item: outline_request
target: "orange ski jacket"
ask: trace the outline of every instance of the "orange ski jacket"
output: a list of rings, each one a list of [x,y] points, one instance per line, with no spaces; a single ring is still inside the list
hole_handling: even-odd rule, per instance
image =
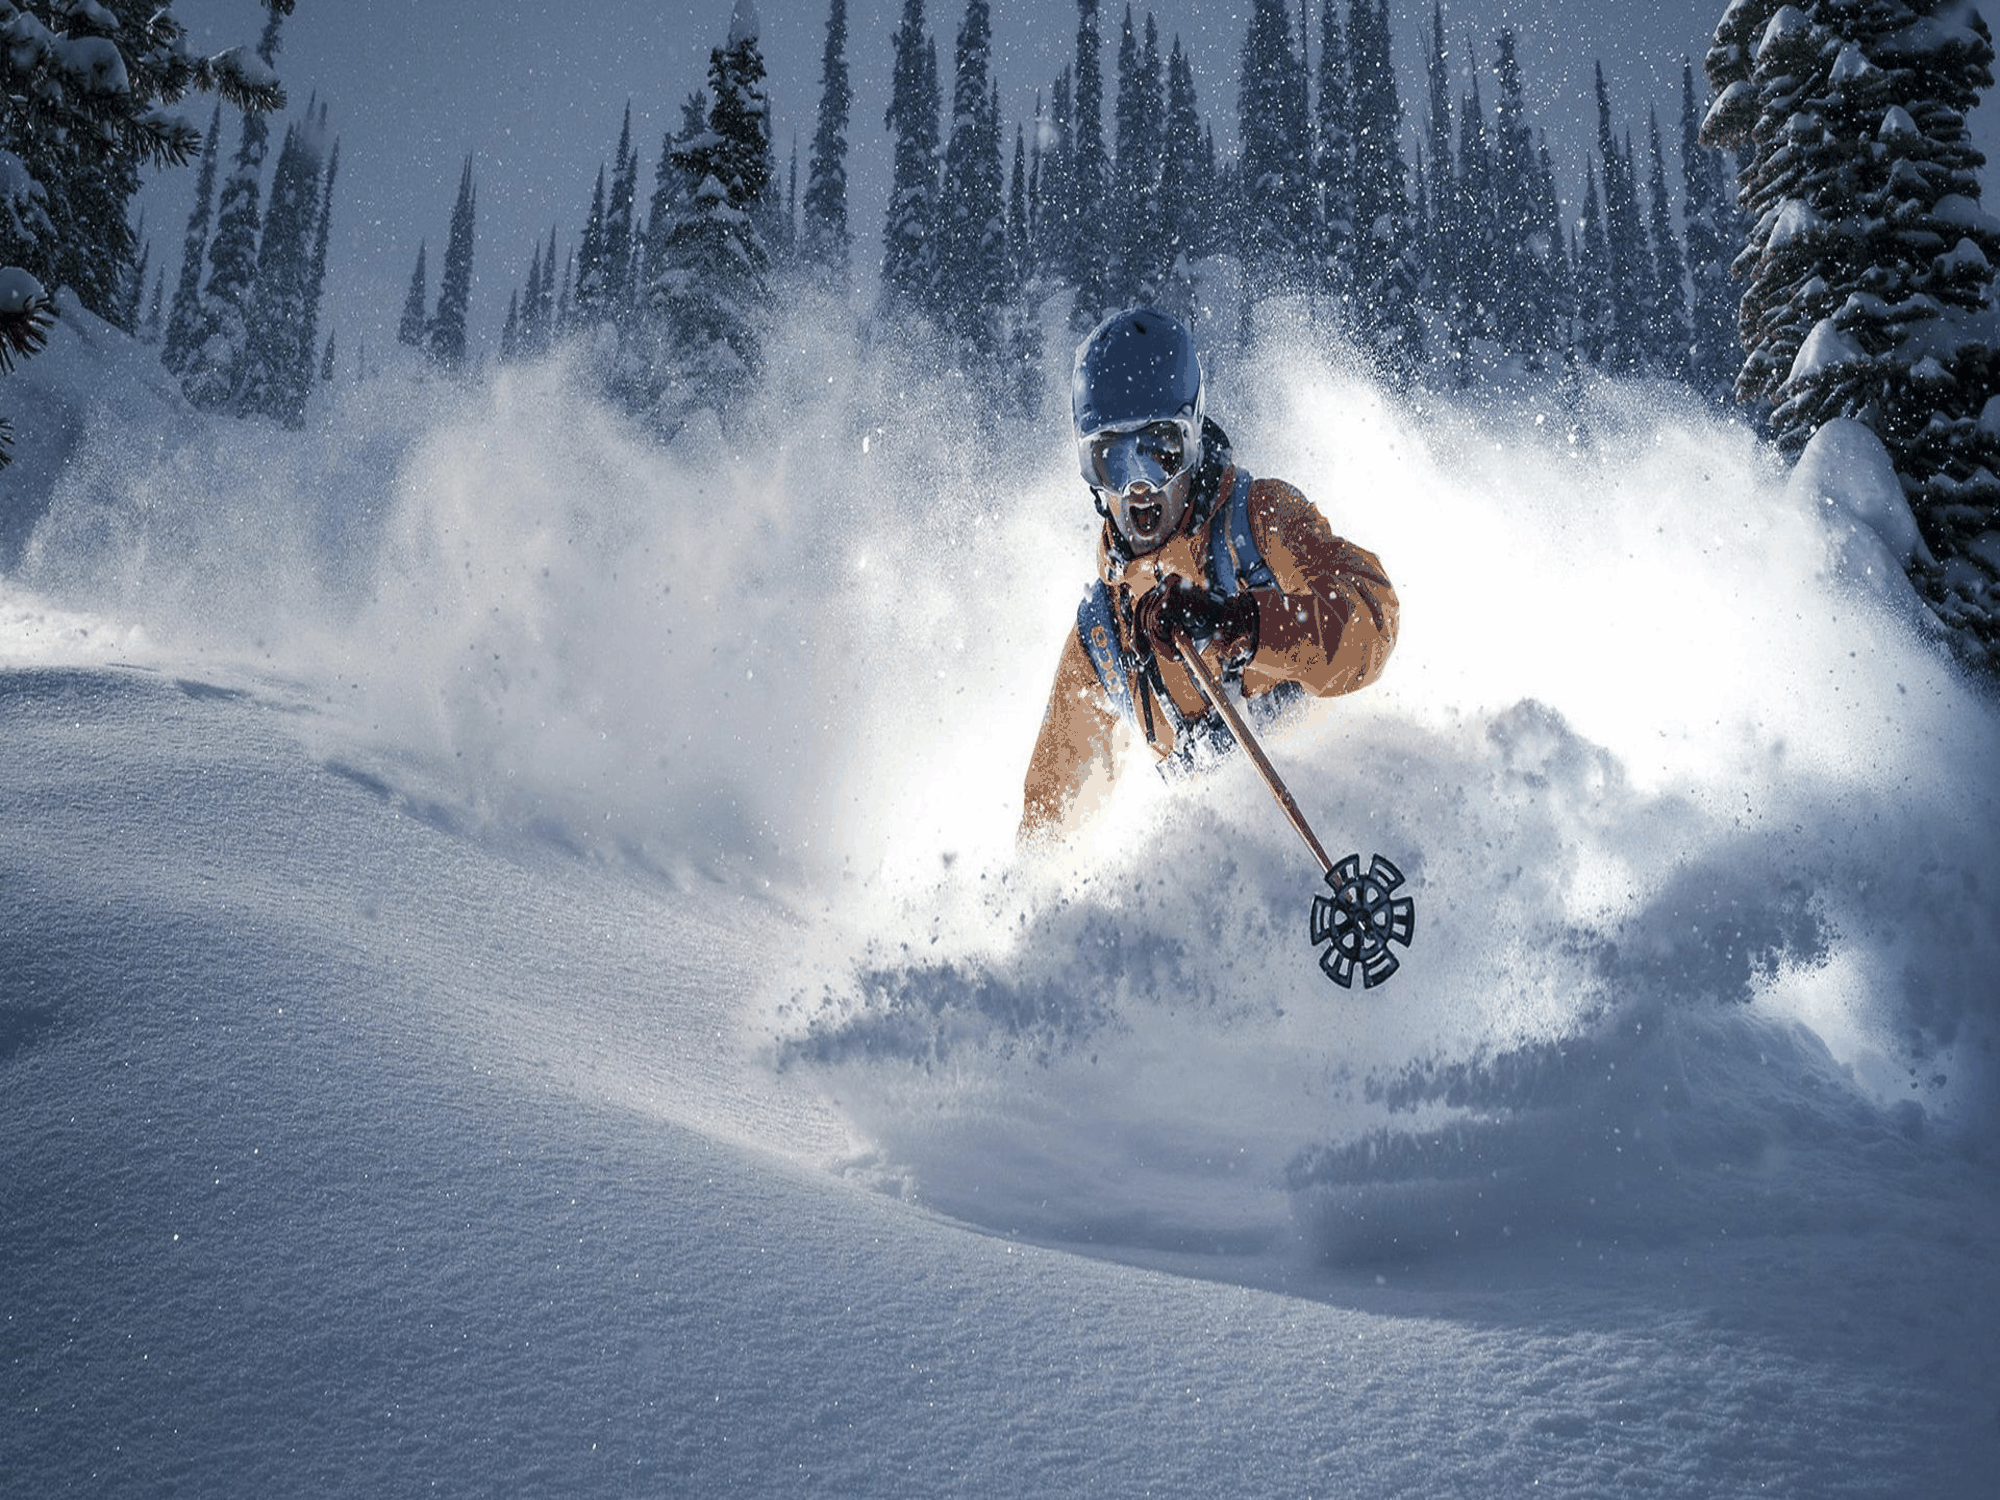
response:
[[[1186,755],[1198,726],[1211,741],[1219,722],[1184,665],[1158,654],[1145,664],[1133,648],[1132,605],[1166,576],[1175,574],[1206,587],[1220,587],[1213,563],[1232,573],[1241,548],[1212,533],[1240,516],[1262,565],[1228,581],[1257,599],[1257,649],[1240,668],[1240,686],[1250,706],[1289,682],[1316,698],[1344,694],[1375,680],[1394,647],[1399,615],[1396,595],[1376,556],[1334,535],[1324,517],[1298,489],[1279,480],[1248,480],[1240,506],[1231,503],[1240,474],[1232,463],[1205,503],[1192,504],[1182,530],[1154,553],[1131,558],[1106,519],[1099,537],[1100,606],[1093,612],[1089,596],[1061,650],[1047,709],[1026,774],[1020,835],[1024,840],[1065,826],[1089,791],[1115,776],[1115,728],[1123,715],[1162,760]],[[1218,675],[1239,676],[1210,646],[1203,655]]]

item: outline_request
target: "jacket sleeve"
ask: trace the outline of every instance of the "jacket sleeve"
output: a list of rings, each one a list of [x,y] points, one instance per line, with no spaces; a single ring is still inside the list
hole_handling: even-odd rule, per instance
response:
[[[1398,622],[1398,599],[1376,556],[1334,535],[1318,509],[1290,484],[1265,479],[1257,483],[1249,496],[1249,519],[1278,588],[1257,590],[1259,629],[1257,650],[1242,672],[1245,690],[1259,693],[1290,679],[1321,698],[1349,692],[1375,680],[1394,647]]]
[[[1108,778],[1114,769],[1113,748],[1117,720],[1077,633],[1073,630],[1066,636],[1041,729],[1028,766],[1018,839],[1026,843],[1039,835],[1059,833],[1070,821],[1079,798],[1099,776]]]

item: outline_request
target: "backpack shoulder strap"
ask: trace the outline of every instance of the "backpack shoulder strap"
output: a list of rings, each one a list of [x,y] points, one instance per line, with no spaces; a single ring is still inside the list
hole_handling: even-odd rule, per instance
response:
[[[1274,575],[1255,544],[1248,516],[1248,496],[1253,480],[1246,470],[1239,466],[1234,469],[1230,494],[1211,525],[1209,537],[1209,557],[1210,577],[1214,586],[1225,595],[1234,594],[1245,588],[1268,588],[1276,586]]]
[[[1094,582],[1077,609],[1077,629],[1081,643],[1115,711],[1128,720],[1136,720],[1132,684],[1118,637],[1109,588],[1101,578]]]

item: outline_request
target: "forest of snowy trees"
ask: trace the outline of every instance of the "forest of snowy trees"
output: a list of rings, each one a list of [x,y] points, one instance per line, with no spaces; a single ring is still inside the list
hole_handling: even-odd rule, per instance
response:
[[[1675,381],[1744,410],[1789,455],[1840,417],[1874,431],[1901,477],[1922,537],[1907,566],[1933,609],[1972,660],[2000,661],[2000,349],[1991,300],[2000,224],[1983,210],[1965,116],[1991,82],[1991,33],[1967,0],[1733,0],[1676,96],[1638,122],[1615,119],[1601,68],[1582,182],[1558,182],[1554,161],[1572,159],[1533,117],[1512,31],[1452,37],[1441,3],[1429,14],[1420,89],[1395,74],[1388,0],[1248,0],[1227,153],[1187,48],[1129,2],[1116,17],[1078,0],[1073,55],[1022,120],[1003,120],[989,0],[965,0],[946,49],[921,0],[902,0],[888,99],[858,102],[849,81],[847,0],[831,0],[807,160],[778,163],[756,7],[738,0],[727,32],[654,154],[634,139],[628,104],[607,167],[577,189],[581,223],[530,245],[496,339],[469,326],[477,213],[476,153],[462,161],[442,249],[420,243],[396,335],[442,373],[578,350],[609,396],[668,441],[703,410],[729,428],[760,375],[771,320],[809,288],[850,308],[869,340],[894,340],[982,388],[992,414],[1030,414],[1070,339],[1112,308],[1148,301],[1201,321],[1210,346],[1243,336],[1258,307],[1278,300],[1328,341],[1360,352],[1386,383],[1441,388],[1601,374]],[[151,342],[197,408],[298,426],[336,359],[319,321],[338,156],[321,104],[285,128],[268,175],[282,0],[255,45],[198,60],[158,0],[0,0],[0,56],[14,78],[0,126],[1,360],[34,349],[57,285],[113,324]],[[141,165],[199,161],[195,198],[172,291],[128,212]],[[886,204],[850,203],[848,148],[854,109],[881,110],[894,160]],[[204,135],[158,108],[199,87],[234,106],[234,152],[219,105]],[[105,86],[108,46],[130,79],[124,93]],[[1216,284],[1241,289],[1218,324]]]

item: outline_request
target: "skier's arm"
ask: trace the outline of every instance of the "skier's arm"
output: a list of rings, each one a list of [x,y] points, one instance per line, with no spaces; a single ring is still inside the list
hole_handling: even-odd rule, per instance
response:
[[[1257,649],[1242,673],[1246,691],[1264,691],[1284,680],[1297,681],[1315,696],[1332,696],[1358,688],[1376,679],[1395,645],[1398,620],[1397,595],[1374,555],[1334,535],[1321,513],[1296,488],[1278,481],[1258,481],[1249,498],[1249,517],[1278,588],[1254,591],[1258,606]]]
[[[1113,768],[1113,739],[1117,721],[1077,634],[1073,631],[1066,637],[1045,715],[1026,775],[1019,839],[1025,844],[1041,836],[1058,834],[1071,822],[1081,795],[1099,777],[1108,778]]]

